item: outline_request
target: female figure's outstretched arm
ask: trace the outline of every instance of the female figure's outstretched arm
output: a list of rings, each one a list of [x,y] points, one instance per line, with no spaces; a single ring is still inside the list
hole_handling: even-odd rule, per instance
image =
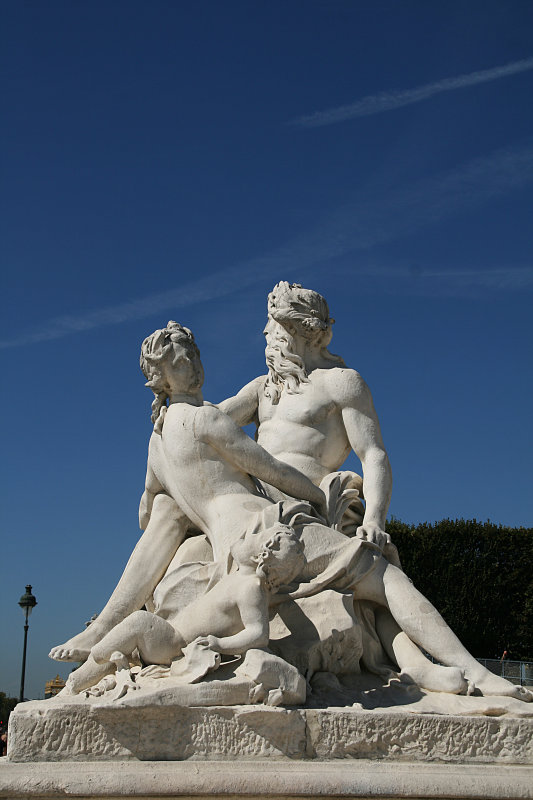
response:
[[[109,631],[129,614],[142,608],[165,573],[172,559],[185,537],[190,523],[187,517],[183,514],[174,500],[165,493],[154,495],[151,511],[146,529],[139,540],[114,591],[101,613],[85,630],[50,651],[50,657],[61,661],[82,661],[88,658],[91,648],[101,640]]]

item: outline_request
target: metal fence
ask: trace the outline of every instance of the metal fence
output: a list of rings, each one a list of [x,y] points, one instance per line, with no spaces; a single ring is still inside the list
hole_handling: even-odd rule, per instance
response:
[[[491,659],[482,659],[476,659],[491,672],[505,678],[513,683],[521,685],[533,686],[533,662],[505,660]]]

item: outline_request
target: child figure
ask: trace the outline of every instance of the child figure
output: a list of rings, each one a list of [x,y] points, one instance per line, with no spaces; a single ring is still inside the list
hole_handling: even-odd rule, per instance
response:
[[[117,698],[135,686],[131,680],[129,666],[136,648],[144,663],[168,666],[181,657],[185,648],[191,643],[212,655],[202,673],[220,666],[220,655],[240,655],[253,648],[267,647],[269,639],[269,607],[271,596],[283,585],[289,584],[301,571],[305,560],[302,545],[291,527],[279,524],[274,527],[249,536],[235,544],[231,552],[238,565],[238,571],[224,577],[208,591],[182,610],[165,619],[148,611],[135,611],[117,625],[94,646],[87,661],[69,676],[67,684],[60,694],[76,694],[96,684],[106,675],[116,670]]]

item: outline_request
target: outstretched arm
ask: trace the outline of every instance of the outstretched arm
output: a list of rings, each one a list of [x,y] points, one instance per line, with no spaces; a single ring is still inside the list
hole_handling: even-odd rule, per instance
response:
[[[316,505],[325,514],[325,494],[307,478],[303,473],[289,465],[276,459],[248,436],[225,414],[218,409],[204,407],[195,419],[195,428],[198,436],[218,451],[222,457],[244,472],[254,476],[295,498],[307,500]]]
[[[382,546],[388,542],[388,537],[380,537],[378,533],[384,531],[386,517],[392,492],[392,474],[388,457],[383,442],[377,416],[369,389],[363,379],[354,370],[341,370],[342,380],[336,388],[341,407],[342,416],[349,443],[361,461],[363,472],[363,488],[366,505],[364,520],[359,532]]]
[[[218,408],[225,413],[240,427],[257,421],[258,397],[258,392],[263,385],[265,377],[258,377],[246,385],[233,397],[227,399],[218,404]]]

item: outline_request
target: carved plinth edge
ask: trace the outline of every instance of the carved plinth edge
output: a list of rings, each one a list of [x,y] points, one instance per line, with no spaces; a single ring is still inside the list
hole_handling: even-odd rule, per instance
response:
[[[167,800],[171,798],[205,800],[216,797],[231,798],[299,800],[305,798],[425,798],[429,799],[464,798],[470,800],[520,800],[533,797],[533,766],[518,766],[397,762],[370,760],[304,761],[257,759],[252,762],[150,762],[14,764],[0,758],[0,798],[42,800],[71,797],[81,800],[118,800],[124,798],[139,800]]]
[[[10,762],[95,761],[228,761],[264,758],[283,758],[328,761],[332,759],[370,759],[418,762],[443,762],[489,764],[533,764],[533,717],[462,716],[374,711],[349,708],[305,709],[272,708],[263,705],[192,707],[147,705],[140,707],[59,705],[31,702],[18,705],[10,721],[8,758]]]

